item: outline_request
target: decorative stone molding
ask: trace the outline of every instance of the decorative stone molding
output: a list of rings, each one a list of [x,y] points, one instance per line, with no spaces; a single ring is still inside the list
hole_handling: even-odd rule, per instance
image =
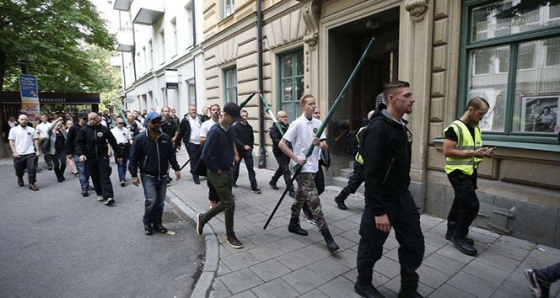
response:
[[[307,29],[307,31],[304,37],[304,41],[312,48],[316,46],[318,38],[319,23],[320,13],[320,0],[314,0],[307,4],[302,8],[302,17]]]
[[[405,4],[405,8],[410,14],[412,19],[417,22],[423,20],[426,14],[427,10],[429,6],[429,0],[406,0]]]

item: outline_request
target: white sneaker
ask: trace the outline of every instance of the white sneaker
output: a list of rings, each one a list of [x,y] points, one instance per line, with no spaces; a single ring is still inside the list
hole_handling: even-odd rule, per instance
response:
[[[105,203],[105,205],[109,206],[114,204],[115,200],[114,199],[110,197],[110,198],[107,199]]]
[[[100,202],[104,201],[104,200],[103,196],[97,196],[97,201]]]

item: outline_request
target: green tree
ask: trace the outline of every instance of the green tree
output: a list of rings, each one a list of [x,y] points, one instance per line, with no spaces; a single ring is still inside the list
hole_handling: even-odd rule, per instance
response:
[[[115,42],[113,37],[109,35],[104,22],[100,17],[94,5],[88,0],[1,0],[0,5],[0,97],[6,86],[13,90],[18,90],[17,82],[20,71],[17,62],[21,57],[33,57],[35,62],[29,69],[29,73],[36,75],[38,79],[40,92],[56,91],[61,92],[100,92],[111,89],[113,85],[104,73],[99,60],[95,58],[96,47],[108,50],[112,49]],[[0,155],[7,156],[5,148],[0,148]],[[0,114],[0,122],[5,121]]]

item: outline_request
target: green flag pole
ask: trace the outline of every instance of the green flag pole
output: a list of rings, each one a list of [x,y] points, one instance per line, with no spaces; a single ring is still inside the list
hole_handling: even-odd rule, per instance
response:
[[[322,134],[326,126],[334,114],[338,106],[342,100],[346,93],[351,83],[359,71],[366,58],[370,48],[376,39],[372,37],[367,46],[356,66],[348,79],[339,94],[337,98],[331,107],[327,115],[318,130],[315,136],[319,138]],[[283,193],[280,199],[272,212],[263,228],[266,229],[286,194],[289,190],[295,178],[301,170],[301,167],[298,163],[294,168],[294,174],[292,178]],[[310,145],[306,152],[306,158],[310,156],[314,149],[315,145]]]
[[[273,121],[274,124],[278,129],[283,136],[284,132],[280,124],[279,124],[277,119],[274,115],[271,109],[269,104],[267,103],[262,94],[263,93],[259,93],[262,101],[265,108],[265,110],[269,115]]]

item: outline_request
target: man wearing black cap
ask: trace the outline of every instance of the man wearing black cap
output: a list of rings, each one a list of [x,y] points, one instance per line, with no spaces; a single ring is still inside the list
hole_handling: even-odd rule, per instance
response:
[[[86,168],[85,163],[79,160],[79,156],[76,150],[75,142],[79,132],[82,127],[86,125],[87,121],[87,115],[83,115],[83,116],[79,118],[79,122],[71,127],[70,128],[67,135],[67,139],[65,143],[65,150],[67,154],[67,158],[69,159],[73,158],[75,163],[77,167],[79,180],[82,192],[82,196],[86,197],[90,194],[88,192],[90,187],[89,182],[89,174]]]
[[[239,249],[244,246],[237,238],[234,232],[234,217],[235,203],[232,196],[233,177],[234,155],[233,145],[234,143],[234,134],[231,125],[236,121],[241,120],[239,105],[230,102],[224,106],[222,119],[211,127],[205,140],[201,158],[207,166],[207,177],[216,190],[220,198],[218,203],[205,213],[199,213],[197,217],[197,233],[201,235],[205,224],[215,216],[223,211],[225,212],[226,240],[228,244],[234,248]]]
[[[154,229],[161,233],[166,233],[167,229],[162,225],[162,218],[167,187],[168,175],[168,167],[169,163],[175,171],[176,180],[180,180],[181,176],[180,167],[177,161],[176,156],[175,147],[169,135],[161,131],[160,124],[162,120],[160,115],[155,112],[150,112],[146,117],[146,122],[147,130],[136,136],[130,151],[130,156],[129,171],[132,178],[131,183],[139,187],[140,180],[143,186],[145,198],[145,212],[143,217],[144,229],[146,235],[152,235]],[[138,177],[138,169],[140,169],[140,179]]]

